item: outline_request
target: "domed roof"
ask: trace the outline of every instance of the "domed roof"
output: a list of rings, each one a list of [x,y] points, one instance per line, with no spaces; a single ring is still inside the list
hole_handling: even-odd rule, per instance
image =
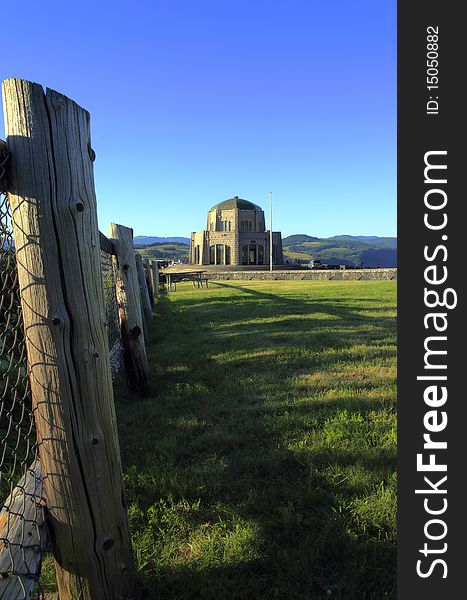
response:
[[[215,205],[211,208],[209,212],[214,210],[235,209],[235,208],[245,210],[258,210],[262,211],[261,207],[245,199],[241,199],[237,196],[219,203]]]

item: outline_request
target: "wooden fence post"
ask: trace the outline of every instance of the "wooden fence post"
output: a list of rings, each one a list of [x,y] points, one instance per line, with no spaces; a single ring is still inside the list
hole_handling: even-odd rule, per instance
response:
[[[144,262],[144,267],[146,279],[149,295],[151,306],[152,307],[154,303],[154,282],[153,273],[150,264],[151,261],[147,258]]]
[[[156,299],[159,295],[159,286],[160,282],[159,275],[159,270],[158,263],[156,260],[152,260],[150,265],[153,273],[154,281],[154,292]]]
[[[3,84],[5,127],[10,157],[8,189],[12,218],[32,396],[47,512],[47,521],[54,551],[60,600],[115,600],[135,598],[135,575],[121,472],[121,466],[105,320],[91,146],[89,113],[61,94],[21,79],[8,79]]]
[[[149,330],[148,326],[149,320],[148,315],[145,311],[145,298],[143,294],[143,288],[141,283],[144,278],[144,271],[141,277],[140,269],[137,258],[139,254],[135,253],[135,259],[137,278],[138,285],[139,291],[140,307],[141,313],[141,320],[144,334],[144,338],[146,345],[149,338]]]
[[[141,300],[142,309],[144,317],[147,323],[151,322],[152,316],[152,311],[146,279],[145,272],[143,264],[141,255],[136,252],[135,256],[137,271],[139,287],[140,288]]]
[[[124,356],[124,365],[129,388],[141,395],[145,396],[149,392],[148,365],[145,345],[144,326],[141,305],[141,295],[139,287],[133,243],[133,230],[124,226],[111,223],[109,229],[111,238],[115,247],[116,255],[113,259],[121,333]]]

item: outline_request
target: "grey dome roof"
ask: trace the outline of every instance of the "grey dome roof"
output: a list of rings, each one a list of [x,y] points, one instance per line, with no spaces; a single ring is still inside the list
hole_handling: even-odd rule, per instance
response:
[[[237,195],[234,198],[228,199],[217,204],[212,207],[209,212],[214,210],[235,209],[235,208],[245,210],[257,210],[262,211],[261,207],[245,199],[240,199]]]

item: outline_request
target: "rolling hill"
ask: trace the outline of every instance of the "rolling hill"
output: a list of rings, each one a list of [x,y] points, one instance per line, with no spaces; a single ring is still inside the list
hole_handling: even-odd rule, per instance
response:
[[[146,246],[158,243],[163,244],[173,242],[184,244],[189,246],[190,242],[190,239],[185,237],[169,237],[147,236],[135,236],[133,240],[135,246]]]
[[[322,264],[372,267],[397,267],[397,238],[393,237],[362,236],[340,235],[327,238],[320,238],[303,234],[294,234],[283,239],[284,260],[290,263],[306,264],[312,259],[321,260]],[[136,236],[134,240],[137,251],[145,258],[154,258],[188,262],[189,246],[189,239],[181,237],[168,238],[152,236]],[[152,242],[143,242],[150,239]]]
[[[283,243],[284,259],[293,262],[306,263],[313,259],[332,265],[362,266],[369,267],[397,267],[397,237],[359,236],[341,235],[328,238],[318,238],[302,234],[285,237]]]
[[[164,259],[172,260],[187,263],[189,256],[189,245],[179,242],[169,242],[165,243],[161,242],[157,242],[152,244],[143,246],[144,245],[135,245],[135,249],[143,258]]]
[[[359,236],[341,235],[339,236],[335,236],[328,238],[329,240],[344,241],[350,241],[357,240],[369,245],[384,248],[390,248],[397,249],[397,237],[388,237],[366,236]]]

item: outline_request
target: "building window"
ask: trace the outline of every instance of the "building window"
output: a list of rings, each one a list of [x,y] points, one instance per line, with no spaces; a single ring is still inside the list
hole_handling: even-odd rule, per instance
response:
[[[260,244],[258,244],[258,263],[256,264],[263,265],[264,263],[264,246]]]
[[[198,245],[195,246],[195,250],[194,263],[196,264],[200,264],[200,246]]]
[[[222,244],[218,244],[214,245],[211,245],[209,249],[210,264],[222,265],[226,264],[230,264],[231,256],[230,247]]]
[[[252,232],[253,230],[253,223],[250,221],[241,221],[240,226],[240,231],[245,232]]]
[[[256,265],[257,263],[257,246],[255,243],[249,245],[249,264],[252,265]]]
[[[243,265],[247,265],[248,263],[248,245],[242,245],[241,256],[241,264]]]
[[[229,221],[220,221],[219,224],[219,228],[218,230],[222,232],[230,232],[231,230],[231,222]]]
[[[220,265],[224,264],[224,245],[222,244],[217,244],[216,247],[216,265]]]

